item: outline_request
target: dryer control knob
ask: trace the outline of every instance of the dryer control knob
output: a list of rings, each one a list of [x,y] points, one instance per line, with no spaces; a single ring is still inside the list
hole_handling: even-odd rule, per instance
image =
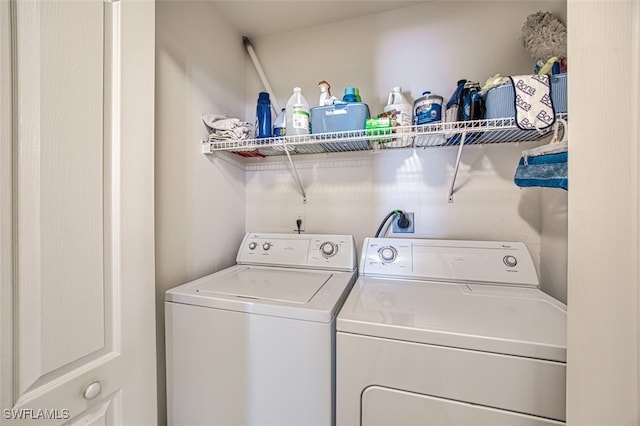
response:
[[[515,267],[517,264],[518,263],[516,257],[515,257],[511,255],[508,255],[503,258],[503,260],[504,264],[509,267]]]
[[[328,258],[333,256],[337,253],[338,249],[337,245],[332,242],[328,241],[321,244],[320,249],[321,252],[324,257]]]
[[[249,244],[249,248],[250,250],[254,250],[257,246],[257,243],[255,242],[250,242]]]
[[[388,263],[392,262],[396,259],[397,255],[397,252],[395,248],[390,246],[388,246],[380,249],[378,253],[380,258],[384,263]]]
[[[268,250],[271,248],[271,243],[269,242],[264,242],[262,246],[263,250],[267,251]]]

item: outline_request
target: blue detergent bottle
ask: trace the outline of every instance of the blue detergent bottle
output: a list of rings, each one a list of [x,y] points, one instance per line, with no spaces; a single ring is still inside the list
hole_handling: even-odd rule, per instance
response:
[[[349,86],[345,88],[344,92],[343,101],[346,102],[358,102],[358,97],[357,95],[356,88],[352,87],[353,86]]]
[[[256,123],[255,134],[256,138],[267,138],[272,136],[272,129],[271,106],[268,92],[260,92],[257,103],[256,114]]]

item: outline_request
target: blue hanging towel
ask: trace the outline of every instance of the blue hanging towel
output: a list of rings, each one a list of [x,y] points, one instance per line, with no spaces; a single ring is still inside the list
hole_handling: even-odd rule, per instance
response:
[[[568,190],[568,152],[561,152],[536,156],[522,157],[519,162],[514,179],[515,184],[521,187],[541,187],[560,188]]]

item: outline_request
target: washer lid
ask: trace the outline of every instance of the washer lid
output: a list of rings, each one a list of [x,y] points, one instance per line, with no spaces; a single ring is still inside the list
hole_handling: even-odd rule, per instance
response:
[[[366,277],[359,277],[337,318],[337,331],[343,332],[466,349],[566,362],[566,306],[537,289],[499,285],[447,283]]]
[[[211,274],[167,291],[165,297],[166,301],[242,312],[329,323],[336,314],[356,278],[356,272],[316,270],[258,266],[235,265],[217,273]]]
[[[244,298],[287,302],[300,304],[309,302],[313,296],[331,277],[331,273],[307,273],[309,272],[271,270],[267,269],[258,270],[248,267],[236,269],[235,273],[229,274],[217,280],[207,280],[194,290],[200,294],[213,296],[226,295]]]

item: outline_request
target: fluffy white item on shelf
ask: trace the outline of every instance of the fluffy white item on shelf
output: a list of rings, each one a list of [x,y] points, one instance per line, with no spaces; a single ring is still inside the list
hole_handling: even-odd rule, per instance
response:
[[[528,16],[521,30],[521,39],[525,48],[535,61],[542,61],[543,63],[553,57],[564,58],[567,56],[567,30],[565,24],[551,13],[539,11]]]
[[[241,140],[250,139],[253,134],[253,127],[250,123],[242,121],[237,118],[230,118],[224,115],[216,114],[204,114],[202,117],[204,123],[208,130],[210,139],[228,139]]]

